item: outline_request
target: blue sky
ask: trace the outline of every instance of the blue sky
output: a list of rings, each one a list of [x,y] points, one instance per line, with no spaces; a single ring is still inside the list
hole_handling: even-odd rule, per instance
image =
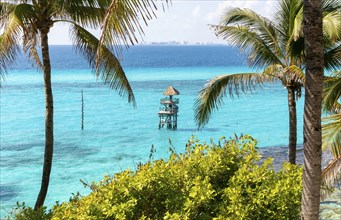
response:
[[[145,35],[143,36],[143,40],[147,42],[183,41],[196,42],[204,42],[223,43],[223,41],[217,38],[209,28],[208,24],[217,24],[224,11],[231,7],[250,8],[263,15],[270,18],[274,15],[271,14],[275,11],[278,1],[270,0],[261,0],[245,1],[241,0],[235,1],[195,0],[172,0],[172,5],[167,8],[163,12],[161,5],[157,13],[157,19],[150,21],[148,27],[144,28]],[[49,38],[50,44],[71,44],[67,26],[55,25],[51,31]],[[92,32],[99,34],[100,30],[95,30]]]

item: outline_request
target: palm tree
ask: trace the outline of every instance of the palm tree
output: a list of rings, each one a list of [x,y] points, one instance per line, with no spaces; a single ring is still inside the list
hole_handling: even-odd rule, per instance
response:
[[[281,82],[287,90],[288,94],[289,120],[289,162],[294,164],[296,160],[297,128],[296,105],[296,100],[301,97],[301,88],[305,83],[305,76],[303,71],[305,58],[304,49],[304,39],[302,29],[303,4],[301,0],[284,0],[279,3],[279,7],[275,19],[271,21],[249,9],[245,9],[235,8],[228,11],[224,16],[220,25],[213,26],[217,35],[221,37],[244,52],[247,56],[250,66],[265,69],[260,73],[240,73],[227,75],[223,75],[213,78],[200,92],[194,106],[195,116],[195,120],[199,127],[207,124],[213,111],[218,109],[222,105],[222,100],[226,95],[226,88],[231,96],[254,91],[255,88],[267,82]],[[326,46],[325,51],[326,62],[324,66],[328,69],[334,69],[341,64],[341,50],[340,41],[341,24],[338,22],[341,18],[340,12],[340,5],[337,0],[326,0],[323,5],[324,15],[324,34]]]
[[[322,127],[322,150],[331,152],[333,157],[332,161],[327,165],[322,172],[322,181],[324,186],[328,188],[334,187],[336,183],[341,183],[341,105],[340,101],[341,95],[341,71],[337,71],[325,80],[325,87],[323,91],[323,110],[331,115],[329,115],[322,119],[323,122]],[[321,192],[326,196],[328,193]]]
[[[321,0],[304,0],[304,32],[306,59],[305,61],[306,69],[305,99],[304,110],[304,161],[303,184],[301,215],[301,219],[317,220],[319,217],[320,195],[321,182],[322,136],[321,120],[323,88],[324,68],[324,43],[322,15],[323,12]]]
[[[122,49],[120,45],[127,45],[138,41],[135,32],[139,33],[143,33],[140,23],[141,20],[145,22],[155,17],[154,11],[157,9],[153,1],[149,0],[131,0],[127,1],[121,0],[116,1],[106,0],[31,0],[0,1],[0,30],[3,30],[0,36],[0,79],[3,81],[8,68],[14,61],[20,48],[20,40],[22,40],[22,46],[25,53],[34,64],[43,71],[46,103],[45,134],[45,147],[43,171],[42,175],[41,188],[34,207],[35,210],[43,206],[48,188],[53,156],[54,137],[53,128],[53,98],[51,80],[51,70],[48,39],[50,30],[55,23],[60,23],[69,24],[73,43],[77,52],[83,55],[89,63],[97,78],[101,79],[122,96],[127,97],[128,101],[134,105],[135,101],[133,92],[118,58]],[[102,42],[89,32],[86,28],[99,28],[103,25],[112,29],[104,28],[102,34],[104,37]],[[41,47],[41,53],[42,63],[38,51]]]

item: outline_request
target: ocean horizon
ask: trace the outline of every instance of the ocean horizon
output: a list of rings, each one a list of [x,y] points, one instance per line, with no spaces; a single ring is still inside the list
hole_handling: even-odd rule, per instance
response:
[[[233,98],[225,97],[223,106],[213,114],[208,124],[199,130],[194,121],[193,105],[198,93],[209,80],[218,75],[257,71],[248,67],[244,57],[235,48],[221,45],[184,45],[148,45],[134,46],[122,52],[122,64],[133,89],[137,104],[135,108],[93,75],[84,57],[75,52],[71,45],[55,45],[50,48],[52,67],[52,84],[54,100],[54,114],[55,148],[49,189],[45,204],[50,207],[57,201],[66,201],[75,193],[80,192],[83,196],[90,192],[84,189],[80,179],[88,183],[101,180],[104,175],[110,175],[128,169],[135,170],[137,163],[148,161],[151,145],[155,147],[154,159],[167,157],[171,146],[179,153],[184,151],[188,139],[193,135],[201,141],[218,142],[221,137],[232,137],[236,134],[249,134],[258,140],[258,148],[278,148],[287,146],[289,133],[287,91],[280,83],[264,85],[253,93]],[[40,187],[44,149],[45,136],[44,132],[45,104],[43,77],[22,55],[9,71],[0,89],[0,139],[1,151],[0,160],[1,218],[15,205],[17,201],[33,206]],[[179,112],[177,130],[172,130],[158,127],[158,113],[164,90],[171,85],[179,91]],[[303,98],[297,101],[297,111],[298,145],[303,144]],[[82,90],[84,95],[84,130],[81,129],[81,94]]]

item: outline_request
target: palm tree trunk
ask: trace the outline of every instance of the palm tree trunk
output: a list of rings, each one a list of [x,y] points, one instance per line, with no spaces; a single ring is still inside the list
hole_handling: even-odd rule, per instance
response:
[[[317,220],[319,217],[320,196],[321,178],[321,160],[322,152],[321,147],[322,143],[321,130],[321,113],[322,103],[324,59],[323,52],[324,47],[322,31],[322,17],[321,0],[304,0],[304,9],[303,13],[304,19],[304,33],[306,57],[306,75],[305,94],[304,117],[304,162],[303,185],[301,219]]]
[[[51,69],[49,53],[48,37],[49,27],[41,31],[41,37],[42,53],[44,72],[44,86],[46,102],[45,133],[45,149],[44,158],[43,171],[40,191],[37,198],[34,209],[36,211],[43,206],[47,193],[49,184],[51,168],[52,168],[53,150],[54,141],[53,126],[53,99],[51,81]]]
[[[296,155],[297,135],[297,124],[296,107],[295,92],[295,88],[291,86],[289,86],[287,87],[288,91],[288,97],[289,117],[289,148],[288,159],[291,164],[295,164],[296,162]]]

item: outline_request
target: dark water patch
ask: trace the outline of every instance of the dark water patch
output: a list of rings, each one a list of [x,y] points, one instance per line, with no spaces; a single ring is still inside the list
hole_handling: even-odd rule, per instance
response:
[[[1,202],[6,202],[11,200],[15,198],[19,195],[18,189],[13,185],[5,184],[1,184],[0,187],[0,192]]]
[[[70,181],[68,180],[72,179],[73,176],[71,175],[58,175],[58,179],[61,180]]]
[[[114,161],[125,161],[133,159],[134,160],[143,160],[143,158],[137,155],[124,153],[120,153],[110,158]]]
[[[189,87],[193,90],[197,91],[202,88],[205,83],[207,83],[206,80],[199,79],[195,80],[184,80],[148,80],[138,81],[130,80],[130,82],[134,90],[134,91],[141,90],[145,90],[146,87],[155,89],[157,91],[159,90],[163,92],[169,85],[173,85],[177,88]],[[53,85],[54,88],[61,89],[80,88],[78,89],[107,88],[109,87],[103,81],[94,79],[87,79],[83,82],[76,82],[71,79],[60,82],[57,80]],[[43,82],[38,81],[34,83],[26,82],[22,84],[5,84],[0,88],[9,91],[15,91],[16,93],[21,92],[27,92],[27,90],[36,89],[43,89]]]
[[[188,128],[178,128],[174,131],[186,132],[191,131],[191,132],[195,132],[199,130],[198,129]]]
[[[33,155],[28,156],[18,155],[13,155],[15,156],[7,157],[2,156],[0,162],[1,167],[11,169],[19,167],[25,167],[34,165],[39,164],[43,161],[43,154],[41,157],[37,156],[31,156]]]
[[[98,89],[99,88],[107,88],[107,86],[101,81],[96,82],[96,79],[94,79],[93,82],[82,82],[84,83],[76,82],[58,82],[54,83],[54,86],[57,88],[65,89],[65,88],[69,89],[72,88],[76,88],[83,89],[90,88],[88,89],[94,88]]]
[[[147,80],[139,81],[129,80],[132,86],[134,91],[144,90],[147,88],[162,92],[170,85],[174,86],[180,90],[183,88],[191,88],[191,91],[195,92],[196,95],[199,90],[208,82],[202,79],[192,80],[188,80],[177,79],[173,80]],[[101,88],[106,89],[109,87],[103,81],[94,79],[93,80],[89,79],[84,80],[84,82],[80,81],[75,82],[71,79],[66,78],[65,81],[60,82],[57,79],[53,86],[56,89],[65,89],[69,90],[73,88],[74,89],[80,89],[78,90],[87,89],[97,89]],[[34,83],[27,82],[20,84],[4,84],[1,88],[9,92],[13,91],[16,93],[21,93],[19,92],[26,93],[34,89],[43,89],[43,82],[38,81]],[[88,93],[91,91],[87,91]]]
[[[220,130],[219,128],[203,128],[199,130],[211,132],[216,132]]]
[[[55,82],[52,86],[56,89],[63,89],[67,88],[69,90],[70,88],[81,89],[79,90],[84,89],[89,88],[87,89],[97,88],[95,89],[102,88],[108,88],[108,86],[106,85],[101,81],[96,82],[96,79],[94,79],[93,82],[72,82],[72,80],[67,81],[63,82]],[[32,90],[33,89],[43,89],[43,82],[35,82],[37,83],[33,83],[15,84],[16,85],[8,84],[3,84],[5,85],[0,88],[4,89],[9,92],[14,91],[16,92],[14,93],[18,93],[22,92],[25,93]]]
[[[54,154],[56,157],[60,157],[64,158],[69,157],[73,158],[82,157],[87,157],[98,153],[99,151],[99,147],[95,146],[97,147],[87,148],[77,146],[79,145],[73,144],[59,144],[61,143],[57,144],[56,145]]]
[[[32,91],[30,90],[35,89],[37,88],[39,89],[43,89],[43,82],[36,82],[38,83],[34,83],[16,84],[15,85],[9,84],[5,84],[1,87],[0,88],[10,92],[11,90],[15,91],[15,93],[26,92],[28,91],[29,89],[31,93]]]
[[[29,150],[35,147],[45,146],[43,145],[45,144],[41,142],[39,143],[33,143],[17,144],[8,144],[4,145],[4,143],[1,147],[1,151],[15,151],[20,152]]]
[[[123,137],[118,137],[117,139],[117,143],[116,147],[123,148],[127,148],[132,146],[130,145],[134,143],[134,137],[129,137],[125,136]],[[112,146],[108,146],[107,148],[112,148]]]

